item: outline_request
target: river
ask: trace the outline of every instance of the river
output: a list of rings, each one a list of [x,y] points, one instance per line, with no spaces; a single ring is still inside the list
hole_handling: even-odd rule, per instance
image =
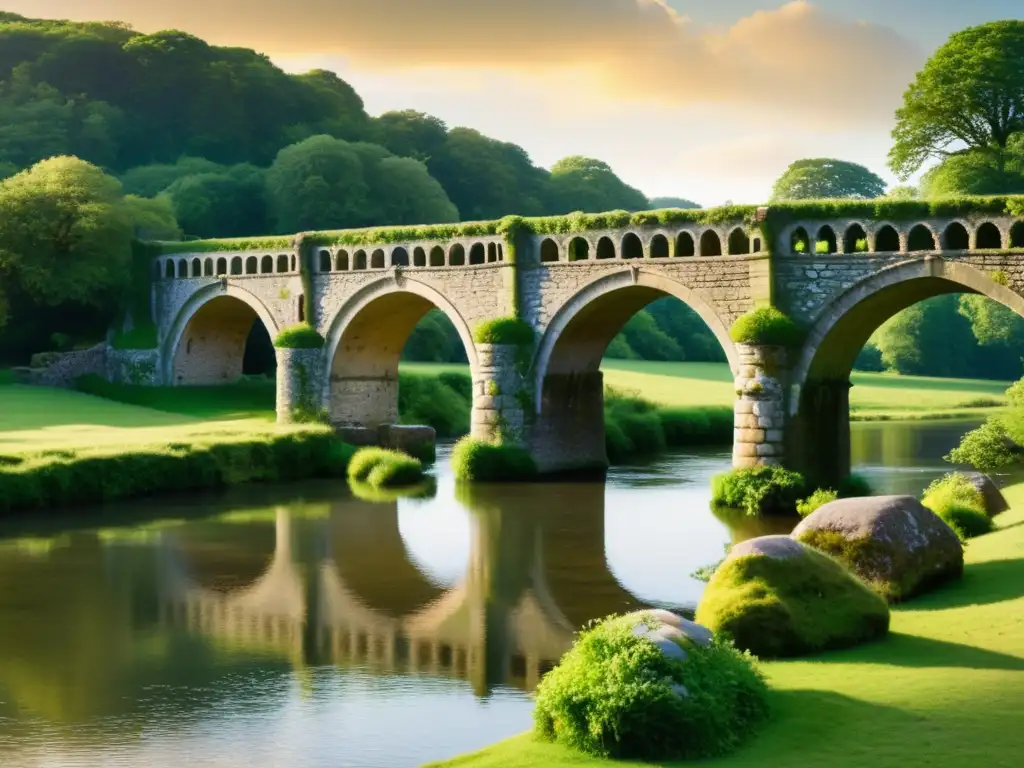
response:
[[[709,477],[729,467],[727,452],[669,454],[644,466],[614,469],[605,483],[551,484],[473,490],[457,490],[443,455],[437,467],[437,493],[432,499],[374,503],[354,498],[343,483],[316,483],[284,488],[249,487],[223,495],[166,499],[73,513],[45,522],[13,521],[0,532],[0,764],[6,768],[91,768],[95,766],[353,768],[404,768],[470,751],[529,728],[531,720],[530,690],[570,643],[574,629],[593,618],[650,604],[692,610],[704,587],[690,573],[721,558],[726,544],[760,531],[731,531],[709,512]],[[854,424],[854,463],[879,492],[916,493],[949,468],[940,459],[971,425],[946,422]]]

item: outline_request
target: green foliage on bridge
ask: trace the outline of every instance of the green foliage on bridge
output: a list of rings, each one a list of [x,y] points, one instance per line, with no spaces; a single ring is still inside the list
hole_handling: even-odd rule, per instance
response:
[[[285,349],[313,349],[322,348],[325,344],[324,338],[316,329],[305,323],[300,323],[283,329],[273,341],[275,347]]]
[[[754,345],[777,346],[793,348],[797,347],[803,342],[804,332],[795,322],[780,310],[772,306],[758,308],[739,317],[730,329],[730,336],[736,343]]]
[[[506,345],[514,345],[518,346],[529,345],[533,343],[535,336],[533,328],[526,322],[514,317],[505,317],[489,320],[481,323],[474,329],[473,334],[474,341],[479,344]]]

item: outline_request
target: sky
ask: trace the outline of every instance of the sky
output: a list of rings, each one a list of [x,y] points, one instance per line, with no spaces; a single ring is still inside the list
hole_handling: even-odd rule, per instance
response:
[[[126,21],[143,33],[176,27],[218,44],[256,48],[286,70],[331,69],[357,88],[370,114],[411,108],[525,147],[535,162],[548,168],[561,157],[580,153],[605,160],[627,182],[651,196],[681,196],[706,206],[767,201],[773,181],[797,158],[828,156],[863,163],[895,185],[886,163],[894,117],[902,95],[930,54],[957,30],[996,19],[1024,18],[1022,0],[514,0],[149,0],[0,0],[0,9],[35,17]]]

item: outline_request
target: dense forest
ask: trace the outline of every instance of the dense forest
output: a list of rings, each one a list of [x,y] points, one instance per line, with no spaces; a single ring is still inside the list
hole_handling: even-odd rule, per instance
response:
[[[130,239],[167,239],[283,233],[314,229],[498,218],[511,213],[534,215],[697,206],[683,198],[647,198],[598,159],[571,155],[547,169],[536,166],[523,148],[412,110],[369,116],[358,93],[334,73],[318,70],[299,75],[287,74],[262,55],[248,49],[216,47],[179,30],[143,35],[122,24],[31,20],[0,11],[0,259],[0,362],[23,362],[31,353],[100,339],[116,313],[129,282]],[[936,375],[1019,377],[1021,365],[1020,321],[982,299],[962,297],[925,302],[896,317],[876,334],[857,366]],[[678,301],[665,299],[637,314],[607,351],[612,357],[659,360],[724,360],[724,351],[697,315]],[[775,194],[879,194],[882,181],[869,172],[839,161],[800,161],[776,186]],[[991,172],[982,159],[961,155],[926,176],[928,190],[979,193],[1012,189],[1024,164],[1012,159]],[[461,343],[444,316],[434,311],[417,327],[405,355],[415,360],[452,361],[466,359]],[[78,209],[101,246],[80,247],[71,269],[59,211]]]

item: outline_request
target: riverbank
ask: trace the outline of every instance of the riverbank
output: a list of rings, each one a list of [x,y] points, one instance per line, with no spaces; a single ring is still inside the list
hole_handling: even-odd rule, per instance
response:
[[[828,765],[834,768],[902,768],[907,765],[928,764],[967,768],[1017,765],[1024,740],[1019,728],[1019,713],[1024,706],[1024,483],[1004,490],[1012,509],[997,518],[998,530],[970,541],[963,580],[892,611],[891,633],[885,640],[846,651],[828,653],[806,660],[762,664],[770,682],[773,717],[737,754],[708,764],[724,767],[776,765]],[[644,764],[593,759],[550,744],[539,743],[526,733],[470,755],[430,765],[464,768],[569,768],[639,768]]]

